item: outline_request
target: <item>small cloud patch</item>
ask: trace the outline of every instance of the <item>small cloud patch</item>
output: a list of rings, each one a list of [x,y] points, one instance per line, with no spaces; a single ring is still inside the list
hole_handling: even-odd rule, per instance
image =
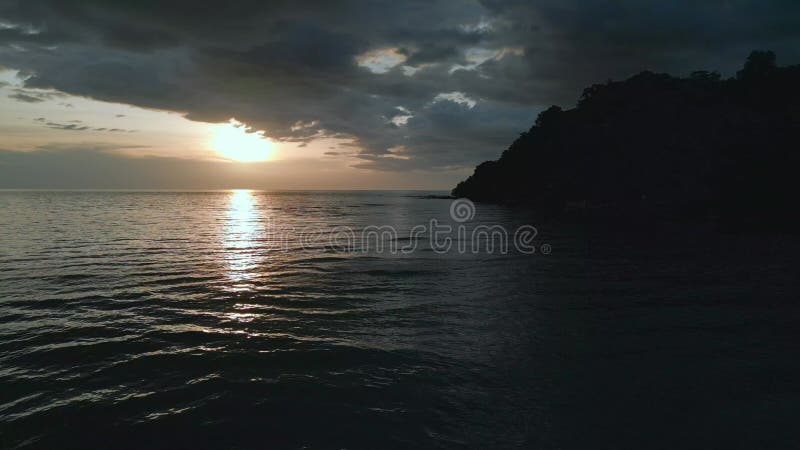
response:
[[[99,132],[122,133],[133,133],[137,131],[128,129],[116,128],[95,127],[83,124],[82,120],[74,120],[64,123],[49,121],[43,117],[33,119],[33,121],[43,125],[45,127],[52,129],[66,131],[92,131]]]
[[[395,67],[405,62],[409,58],[397,48],[382,48],[369,51],[356,57],[356,61],[359,66],[367,69],[371,72],[377,74],[382,74],[386,73]]]
[[[294,132],[306,129],[313,128],[319,125],[319,121],[315,120],[313,121],[306,122],[300,121],[298,121],[293,124],[290,131]]]
[[[400,113],[394,116],[390,120],[391,123],[398,127],[407,125],[409,119],[414,117],[411,111],[401,106],[397,106],[396,108]]]
[[[40,103],[49,100],[66,97],[66,95],[60,92],[22,89],[14,89],[12,94],[7,97],[25,103]]]
[[[443,101],[449,101],[458,104],[463,105],[471,109],[475,107],[477,103],[477,101],[469,97],[462,92],[455,91],[453,92],[445,93],[441,93],[435,96],[433,100],[433,104]]]

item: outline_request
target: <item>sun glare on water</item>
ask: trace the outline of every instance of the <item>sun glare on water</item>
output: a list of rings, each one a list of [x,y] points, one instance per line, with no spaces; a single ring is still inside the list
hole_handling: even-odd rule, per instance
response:
[[[232,118],[228,123],[216,126],[213,132],[213,138],[211,144],[211,148],[221,156],[227,159],[240,162],[252,162],[265,161],[271,158],[273,151],[273,145],[264,135],[264,131],[251,131],[252,128]]]

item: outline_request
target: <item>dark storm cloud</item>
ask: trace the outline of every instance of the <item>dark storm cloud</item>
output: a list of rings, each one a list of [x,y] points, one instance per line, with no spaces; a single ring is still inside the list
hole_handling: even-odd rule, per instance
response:
[[[25,88],[51,89],[99,99],[187,113],[190,119],[220,123],[234,117],[278,139],[305,142],[320,136],[353,138],[358,148],[354,161],[359,167],[387,170],[465,167],[496,156],[518,133],[529,128],[537,112],[553,103],[571,106],[587,84],[626,76],[645,69],[685,73],[698,69],[719,69],[731,75],[752,48],[774,48],[785,64],[799,61],[800,51],[800,1],[713,0],[709,2],[608,0],[557,0],[321,1],[201,1],[1,0],[0,64],[29,74]],[[440,94],[458,92],[476,102],[474,107],[435,98]],[[380,67],[377,74],[365,67],[365,53]]]
[[[525,47],[524,69],[530,76],[530,82],[562,79],[563,83],[553,89],[553,100],[565,99],[570,89],[573,101],[579,93],[578,87],[612,78],[618,78],[646,69],[684,74],[696,69],[718,69],[729,75],[739,68],[750,51],[759,48],[771,48],[778,52],[785,62],[796,63],[800,57],[800,2],[789,0],[752,1],[748,0],[673,1],[545,0],[534,2],[519,0],[482,0],[483,4],[508,23],[508,33]]]

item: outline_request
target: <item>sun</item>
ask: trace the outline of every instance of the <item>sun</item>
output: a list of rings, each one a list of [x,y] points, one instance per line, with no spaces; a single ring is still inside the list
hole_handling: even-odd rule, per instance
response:
[[[264,135],[264,131],[251,131],[251,127],[232,118],[228,123],[215,126],[211,143],[211,148],[221,156],[227,159],[240,162],[252,162],[265,161],[271,158],[273,151],[273,144]]]

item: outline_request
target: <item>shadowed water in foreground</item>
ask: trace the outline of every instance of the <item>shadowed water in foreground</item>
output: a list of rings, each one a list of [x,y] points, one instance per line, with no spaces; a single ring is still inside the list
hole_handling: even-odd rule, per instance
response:
[[[347,252],[319,236],[346,226],[358,231],[369,225],[390,225],[398,229],[398,242],[408,242],[409,230],[434,218],[452,225],[449,200],[395,192],[270,193],[238,191],[199,193],[161,192],[0,192],[0,447],[317,448],[522,448],[780,448],[800,445],[792,424],[800,412],[797,324],[800,317],[795,259],[800,241],[787,236],[721,235],[677,226],[648,233],[593,229],[539,222],[535,216],[498,206],[479,205],[473,225],[538,226],[537,243],[551,245],[552,254],[433,252],[425,236],[411,253],[362,252],[363,241]]]

